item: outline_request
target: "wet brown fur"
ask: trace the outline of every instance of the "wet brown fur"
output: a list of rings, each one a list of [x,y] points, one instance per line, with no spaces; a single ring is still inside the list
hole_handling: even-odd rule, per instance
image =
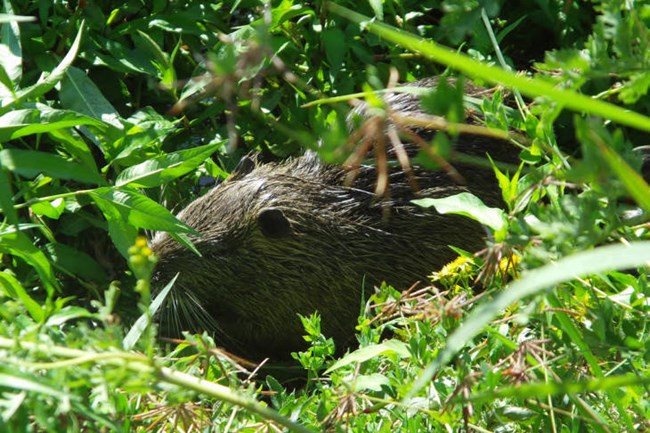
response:
[[[164,285],[179,271],[179,276],[161,319],[163,328],[213,332],[218,343],[238,354],[255,359],[288,357],[289,353],[306,347],[298,314],[308,315],[317,310],[322,315],[322,332],[342,346],[351,339],[359,313],[363,289],[367,295],[383,280],[402,290],[454,259],[456,255],[449,244],[472,252],[483,248],[485,231],[480,225],[466,217],[440,214],[409,203],[415,196],[406,176],[400,169],[390,172],[391,203],[389,219],[385,214],[385,205],[373,195],[376,173],[374,167],[363,167],[352,187],[343,186],[346,171],[339,167],[323,164],[314,155],[307,155],[279,163],[261,164],[248,162],[245,169],[192,203],[178,217],[203,235],[192,239],[203,256],[198,257],[165,234],[156,235],[152,246],[160,259],[154,284]],[[500,193],[491,171],[470,166],[455,165],[468,183],[461,187],[445,173],[415,169],[421,197],[442,197],[465,191],[473,192],[489,205],[500,205]],[[460,136],[457,149],[480,154],[487,150],[502,151],[505,144],[471,136]]]

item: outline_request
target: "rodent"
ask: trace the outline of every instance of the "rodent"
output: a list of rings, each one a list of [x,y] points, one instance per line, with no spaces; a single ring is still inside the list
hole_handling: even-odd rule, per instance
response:
[[[178,214],[179,218],[203,235],[191,238],[203,257],[199,257],[163,233],[156,235],[151,245],[159,260],[153,282],[162,286],[180,271],[165,311],[161,315],[162,328],[199,332],[205,330],[213,333],[218,344],[239,355],[257,360],[265,358],[286,359],[291,352],[305,349],[304,332],[297,314],[308,315],[318,310],[322,318],[322,332],[343,347],[350,341],[359,315],[363,289],[366,300],[374,286],[385,281],[399,289],[405,289],[454,259],[457,255],[448,245],[474,252],[484,247],[485,230],[479,223],[462,216],[437,214],[434,210],[422,208],[409,202],[416,196],[404,172],[397,168],[390,169],[390,212],[386,219],[386,203],[374,196],[376,170],[364,165],[352,186],[344,186],[345,169],[323,163],[312,153],[277,163],[260,164],[247,158],[230,178],[190,204]],[[460,186],[446,172],[414,171],[420,188],[419,197],[442,197],[469,190],[491,206],[500,206],[501,194],[493,174],[489,169],[454,164],[467,182]],[[456,149],[485,153],[485,146],[498,153],[513,153],[506,143],[475,136],[459,135]],[[403,112],[419,104],[417,98],[407,93],[386,98]]]

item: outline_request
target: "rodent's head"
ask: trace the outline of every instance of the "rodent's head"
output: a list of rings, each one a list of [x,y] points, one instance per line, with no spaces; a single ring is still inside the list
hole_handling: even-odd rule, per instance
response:
[[[178,217],[203,235],[190,238],[202,255],[198,256],[182,246],[165,233],[158,234],[151,243],[160,260],[152,283],[159,288],[168,282],[176,273],[180,273],[160,318],[163,331],[175,335],[179,330],[212,331],[227,345],[237,350],[239,341],[253,341],[262,353],[287,353],[301,343],[302,330],[296,314],[310,314],[317,310],[323,313],[329,306],[340,308],[342,303],[359,301],[358,293],[340,294],[336,288],[346,277],[344,273],[349,264],[349,255],[341,249],[341,239],[354,230],[352,226],[364,221],[350,221],[344,216],[350,203],[340,187],[330,186],[327,177],[337,175],[322,168],[316,160],[304,157],[288,163],[259,165],[237,173],[231,178],[185,208]],[[338,323],[330,326],[333,333],[338,333]],[[349,312],[354,317],[358,310]]]

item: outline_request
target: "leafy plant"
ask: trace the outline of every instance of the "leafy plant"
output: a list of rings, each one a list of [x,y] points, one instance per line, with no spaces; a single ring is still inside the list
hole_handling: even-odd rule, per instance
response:
[[[142,431],[315,430],[388,431],[642,431],[648,428],[650,371],[648,260],[648,186],[643,175],[650,107],[648,71],[650,14],[643,2],[487,1],[461,0],[358,2],[241,1],[208,3],[194,0],[112,2],[3,0],[0,37],[0,378],[0,431]],[[480,220],[492,230],[484,251],[476,257],[460,250],[460,259],[433,274],[430,285],[376,289],[359,318],[357,345],[337,360],[332,340],[321,334],[318,316],[303,318],[309,348],[295,355],[299,374],[287,367],[249,365],[220,350],[209,335],[187,335],[184,342],[159,342],[152,316],[159,301],[149,285],[155,259],[142,236],[164,230],[191,249],[190,229],[172,214],[233,170],[243,154],[254,151],[275,160],[310,148],[329,161],[341,160],[341,144],[347,142],[348,100],[364,98],[379,112],[393,70],[406,82],[433,75],[465,75],[479,84],[499,86],[484,97],[465,97],[442,85],[423,96],[423,106],[449,116],[436,144],[453,160],[454,134],[474,129],[509,138],[522,163],[517,167],[494,167],[507,210],[497,213],[464,195],[425,204]],[[466,110],[477,113],[480,125],[463,125]],[[307,384],[285,383],[283,376],[307,376]]]

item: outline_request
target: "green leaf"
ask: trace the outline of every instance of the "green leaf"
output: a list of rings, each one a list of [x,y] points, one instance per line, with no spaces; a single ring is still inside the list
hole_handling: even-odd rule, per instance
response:
[[[128,168],[119,175],[116,181],[116,186],[120,187],[129,184],[136,187],[147,188],[158,186],[164,184],[193,170],[197,167],[219,148],[225,144],[227,140],[223,140],[216,143],[170,153],[151,159],[137,165]]]
[[[384,19],[384,14],[383,5],[381,0],[369,0],[369,3],[374,13],[376,18],[381,21],[385,20]]]
[[[434,207],[439,214],[456,214],[468,217],[497,231],[501,230],[504,226],[505,215],[501,209],[488,207],[476,196],[468,192],[465,192],[442,198],[425,198],[412,200],[413,203],[426,208]]]
[[[191,251],[199,257],[202,257],[202,254],[200,252],[185,233],[176,233],[170,232],[169,235],[180,244]]]
[[[121,139],[109,144],[112,148],[108,150],[111,155],[111,163],[115,163],[124,164],[128,166],[141,162],[143,158],[138,156],[145,151],[149,151],[158,153],[163,139],[173,131],[176,127],[175,123],[170,121],[153,110],[149,106],[137,112],[124,121],[129,126],[126,135]]]
[[[108,281],[108,277],[103,269],[92,257],[77,249],[67,245],[59,243],[51,243],[46,245],[46,250],[55,266],[72,275],[78,276],[80,278],[87,281],[94,281],[103,284]]]
[[[127,217],[122,214],[121,210],[118,206],[114,206],[111,201],[96,198],[95,202],[103,214],[107,221],[109,234],[112,241],[122,256],[127,259],[129,258],[128,250],[134,244],[138,234],[138,230],[132,225],[128,223]]]
[[[157,312],[172,288],[179,274],[176,274],[170,282],[158,293],[149,306],[149,312],[140,316],[136,321],[122,341],[124,350],[131,350],[140,338],[146,329],[148,322]]]
[[[3,79],[0,80],[5,87],[0,86],[0,99],[7,96],[12,97],[14,93],[16,85],[20,82],[22,75],[22,48],[20,40],[20,29],[16,20],[3,23],[0,30],[0,65],[5,73]],[[9,15],[13,15],[14,11],[10,0],[3,0],[4,11]]]
[[[533,295],[564,282],[572,280],[581,276],[645,265],[650,261],[650,241],[641,241],[622,245],[610,245],[597,248],[593,250],[580,252],[563,258],[559,261],[525,273],[521,279],[510,284],[493,300],[483,303],[473,310],[462,325],[447,340],[447,345],[433,362],[428,365],[414,384],[408,395],[413,396],[425,386],[439,369],[450,361],[455,354],[459,351],[473,338],[478,334],[504,309],[525,297]]]
[[[18,215],[14,207],[13,196],[10,181],[9,182],[10,173],[6,171],[0,165],[0,208],[4,217],[8,223],[15,225],[18,224]]]
[[[519,422],[528,420],[535,417],[540,415],[535,411],[524,407],[520,407],[509,405],[499,408],[499,413],[510,420]]]
[[[50,316],[47,320],[46,323],[47,326],[53,327],[62,325],[69,321],[81,318],[98,318],[97,314],[92,313],[84,308],[76,306],[66,306]]]
[[[57,220],[62,215],[65,210],[65,200],[62,198],[58,198],[51,201],[44,201],[36,203],[30,205],[30,209],[37,215],[43,215],[49,218]]]
[[[163,70],[168,68],[172,66],[170,63],[169,55],[163,51],[157,43],[146,33],[140,30],[136,30],[138,31],[132,36],[136,45],[137,46],[144,49],[154,56],[153,57],[158,65],[159,69]]]
[[[368,375],[360,375],[354,379],[351,385],[354,392],[361,392],[371,390],[369,391],[380,392],[384,388],[390,388],[390,380],[384,375],[377,373]]]
[[[109,54],[98,51],[94,52],[98,59],[105,63],[111,69],[128,74],[141,75],[139,74],[149,75],[153,77],[158,77],[158,71],[154,64],[155,58],[146,50],[138,46],[134,48],[126,47],[124,44],[113,41],[110,44],[111,49]]]
[[[56,130],[84,125],[91,125],[100,129],[106,129],[106,124],[87,116],[67,110],[59,110],[40,104],[36,104],[35,108],[16,110],[0,115],[0,141],[6,141],[29,135],[56,131]]]
[[[97,174],[83,165],[76,162],[70,161],[60,156],[54,154],[36,151],[17,149],[4,149],[0,151],[0,165],[5,169],[25,177],[32,178],[42,174],[53,178],[73,180],[84,183],[100,185],[106,184],[104,179]]]
[[[97,172],[97,169],[95,161],[91,151],[85,141],[83,141],[73,130],[61,129],[48,132],[50,136],[60,144],[65,151],[87,167],[93,171]]]
[[[503,200],[510,209],[513,206],[518,195],[518,183],[522,168],[523,168],[523,163],[513,175],[511,179],[497,167],[491,157],[487,155],[491,164],[500,188],[502,192],[502,196]]]
[[[70,49],[59,65],[48,75],[44,78],[40,79],[36,84],[16,92],[16,97],[12,98],[5,98],[0,100],[0,104],[3,111],[7,111],[8,108],[22,101],[37,98],[43,95],[52,89],[63,77],[66,71],[74,61],[77,55],[80,46],[84,31],[85,23],[82,21],[75,39]]]
[[[119,120],[119,115],[117,111],[96,86],[88,77],[84,71],[74,67],[70,67],[65,71],[65,75],[61,83],[59,94],[62,105],[67,109],[77,112],[111,125],[119,129],[123,129],[123,126]]]
[[[327,29],[322,32],[323,43],[324,43],[326,57],[330,66],[330,75],[335,76],[342,67],[346,50],[346,44],[344,32],[339,28],[335,27]]]
[[[406,358],[410,356],[410,354],[407,343],[397,340],[390,340],[377,344],[363,347],[343,357],[333,364],[324,374],[328,374],[335,370],[350,364],[361,363],[373,358],[386,354],[395,354],[401,358]]]
[[[124,220],[135,227],[156,230],[186,233],[198,234],[195,230],[185,224],[172,215],[167,209],[137,191],[126,188],[114,188],[104,187],[89,192],[89,194],[103,211],[107,206],[116,209],[120,214]]]
[[[59,285],[49,261],[42,251],[40,251],[26,235],[20,231],[16,231],[13,225],[0,232],[0,251],[20,258],[28,264],[33,267],[38,274],[47,292],[50,296],[56,291],[60,289]]]
[[[35,322],[41,323],[45,316],[41,305],[32,298],[31,298],[27,292],[17,279],[13,275],[4,272],[0,272],[0,284],[4,289],[5,293],[12,298],[19,300],[24,305],[26,310]]]
[[[645,71],[634,74],[631,78],[622,88],[618,96],[621,101],[628,105],[634,104],[641,98],[647,95],[650,88],[650,72]]]

